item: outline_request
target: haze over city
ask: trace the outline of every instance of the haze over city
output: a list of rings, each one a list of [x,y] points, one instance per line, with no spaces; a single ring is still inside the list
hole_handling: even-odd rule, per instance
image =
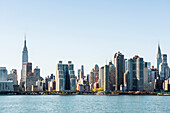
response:
[[[169,44],[170,38],[170,6],[170,1],[147,0],[143,1],[111,1],[92,0],[81,1],[76,0],[72,1],[32,1],[21,1],[17,0],[13,1],[7,0],[2,0],[0,3],[0,16],[1,14],[0,23],[0,49],[1,53],[0,66],[5,66],[9,70],[16,68],[18,71],[18,81],[20,78],[20,72],[22,65],[21,59],[25,33],[26,33],[29,58],[29,62],[33,62],[33,67],[39,66],[41,70],[41,76],[44,77],[51,74],[51,73],[56,74],[56,65],[60,59],[67,63],[70,59],[75,65],[75,72],[77,75],[77,71],[83,64],[85,68],[85,75],[91,71],[95,64],[101,66],[113,59],[113,55],[118,51],[124,54],[126,58],[130,58],[137,54],[146,60],[152,62],[152,65],[155,65],[155,56],[158,42],[159,42],[163,53],[167,53],[169,55],[170,51]],[[168,64],[169,62],[169,56],[168,57]]]

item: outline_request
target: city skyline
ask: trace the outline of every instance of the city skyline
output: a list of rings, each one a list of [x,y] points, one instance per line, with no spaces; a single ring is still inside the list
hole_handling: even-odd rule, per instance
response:
[[[0,46],[1,54],[0,66],[6,66],[8,71],[14,68],[18,70],[18,79],[20,79],[20,71],[22,67],[21,62],[23,44],[25,31],[27,34],[27,43],[29,55],[29,61],[33,62],[34,69],[37,65],[40,67],[42,76],[44,77],[52,73],[55,74],[56,69],[56,65],[59,60],[66,62],[70,59],[75,65],[75,72],[77,76],[77,71],[81,65],[84,65],[85,75],[89,73],[96,63],[100,66],[102,66],[108,62],[113,59],[113,55],[118,51],[124,54],[126,58],[130,58],[135,55],[138,55],[144,58],[144,60],[150,62],[155,66],[155,57],[157,49],[157,43],[159,42],[161,47],[162,53],[170,53],[169,45],[170,37],[169,29],[170,24],[169,19],[169,1],[160,2],[158,1],[153,2],[151,1],[125,1],[124,3],[116,1],[110,1],[106,2],[98,1],[87,2],[89,1],[80,2],[76,1],[71,2],[55,1],[48,2],[42,1],[42,3],[30,1],[29,2],[23,1],[6,1],[1,2],[0,7],[2,17],[0,23],[0,41],[3,42]],[[168,58],[168,64],[169,62],[169,56]]]

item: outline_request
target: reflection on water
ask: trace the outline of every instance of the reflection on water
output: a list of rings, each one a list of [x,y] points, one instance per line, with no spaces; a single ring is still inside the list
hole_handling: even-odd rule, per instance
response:
[[[135,113],[149,113],[153,112],[162,113],[170,112],[170,97],[168,96],[59,96],[52,95],[48,96],[0,96],[0,112],[9,113],[35,113],[39,112],[46,113],[44,112],[57,113],[55,112],[64,113],[70,113],[70,112],[74,113],[78,112],[83,113],[83,112],[90,113],[95,113],[93,112],[100,113],[98,112],[104,113],[108,112],[114,113],[112,112]]]

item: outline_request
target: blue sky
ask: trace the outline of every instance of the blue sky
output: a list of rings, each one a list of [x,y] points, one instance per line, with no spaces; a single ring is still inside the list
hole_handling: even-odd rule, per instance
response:
[[[81,67],[81,65],[85,65],[85,74],[89,73],[96,63],[101,67],[106,64],[106,59],[109,60],[113,59],[113,55],[118,51],[122,52],[126,58],[130,58],[135,55],[143,56],[145,61],[150,61],[154,66],[157,45],[158,41],[160,42],[162,53],[167,53],[169,56],[170,50],[170,1],[168,0],[128,0],[62,0],[49,0],[51,1],[43,0],[0,0],[0,52],[1,50],[0,66],[6,66],[9,72],[13,68],[17,68],[19,77],[20,79],[21,61],[21,53],[23,48],[24,34],[27,33],[27,41],[29,53],[29,61],[33,63],[33,68],[38,65],[41,69],[41,76],[45,77],[51,73],[56,73],[56,65],[59,60],[63,60],[66,64],[69,59],[75,64],[75,70],[77,76],[77,69]]]

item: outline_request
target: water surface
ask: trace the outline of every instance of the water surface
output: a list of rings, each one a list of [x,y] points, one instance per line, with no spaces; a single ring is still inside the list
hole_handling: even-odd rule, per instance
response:
[[[168,96],[87,96],[80,95],[74,96],[62,96],[50,95],[48,96],[0,96],[0,112],[5,113],[40,113],[38,112],[44,113],[48,113],[46,112],[53,113],[104,113],[166,113],[170,112],[170,97]]]

